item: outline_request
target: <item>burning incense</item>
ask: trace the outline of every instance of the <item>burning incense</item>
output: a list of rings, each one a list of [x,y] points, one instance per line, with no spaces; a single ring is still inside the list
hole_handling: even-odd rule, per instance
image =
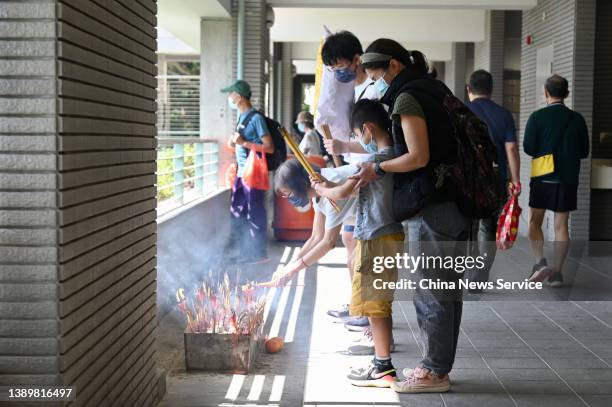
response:
[[[297,160],[299,161],[303,168],[307,171],[308,175],[321,181],[323,180],[320,174],[316,172],[310,163],[306,158],[296,143],[293,139],[288,133],[284,127],[281,127],[280,130],[282,135],[292,151]],[[336,212],[340,212],[340,209],[335,201],[331,199],[328,200]]]
[[[213,282],[212,277],[195,287],[192,298],[187,297],[183,288],[177,290],[176,297],[179,310],[185,316],[186,322],[185,333],[209,333],[250,335],[263,322],[263,315],[265,302],[263,298],[257,298],[254,292],[256,284],[253,282],[246,285],[247,289],[237,286],[232,286],[226,272],[222,281]]]

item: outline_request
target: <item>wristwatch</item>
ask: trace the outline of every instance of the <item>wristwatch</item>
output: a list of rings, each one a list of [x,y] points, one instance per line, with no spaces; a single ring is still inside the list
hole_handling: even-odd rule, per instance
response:
[[[379,176],[383,176],[387,173],[381,168],[381,162],[379,161],[375,163],[375,168],[374,166],[375,173]]]

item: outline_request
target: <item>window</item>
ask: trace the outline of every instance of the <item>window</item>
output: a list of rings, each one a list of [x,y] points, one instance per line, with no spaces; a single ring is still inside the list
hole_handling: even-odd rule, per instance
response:
[[[177,57],[166,55],[159,55],[158,74],[158,144],[157,167],[158,216],[218,190],[218,145],[216,141],[207,141],[200,138],[199,120],[200,98],[200,69],[199,56],[191,57]]]

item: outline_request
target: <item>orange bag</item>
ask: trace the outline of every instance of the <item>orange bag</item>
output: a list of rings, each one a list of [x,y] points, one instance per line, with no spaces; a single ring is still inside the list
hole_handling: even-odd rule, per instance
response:
[[[264,154],[258,154],[255,149],[251,149],[243,170],[242,179],[244,185],[251,189],[268,190],[269,186],[268,168],[266,159]]]
[[[237,165],[236,163],[232,163],[226,168],[225,175],[225,181],[226,187],[232,187],[237,177]]]
[[[496,245],[499,250],[506,250],[512,247],[516,239],[518,232],[518,222],[522,210],[519,205],[517,196],[512,195],[505,205],[499,218],[496,236]]]

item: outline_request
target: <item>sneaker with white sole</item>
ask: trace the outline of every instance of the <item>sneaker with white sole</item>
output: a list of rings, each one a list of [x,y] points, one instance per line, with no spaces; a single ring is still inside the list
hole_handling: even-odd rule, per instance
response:
[[[545,280],[551,275],[552,271],[553,270],[548,267],[547,260],[543,258],[532,267],[532,271],[529,277],[529,282],[541,282]]]
[[[542,282],[548,278],[549,278],[553,271],[548,265],[546,259],[542,258],[539,262],[534,265],[532,269],[532,273],[528,280],[530,282]]]
[[[356,344],[348,347],[348,353],[351,355],[375,355],[375,350],[373,338],[371,329],[366,329],[361,337]],[[392,337],[390,347],[390,352],[395,352],[395,347],[394,340]]]
[[[333,321],[336,322],[340,323],[345,322],[344,319],[345,318],[349,317],[349,306],[348,304],[344,304],[337,309],[331,309],[327,311],[327,315],[328,315],[336,320]]]
[[[383,370],[379,370],[374,363],[370,363],[368,366],[360,368],[352,368],[347,376],[352,385],[360,387],[367,387],[390,388],[395,381],[397,374],[395,368],[389,364],[390,368]]]
[[[407,378],[411,377],[415,369],[413,368],[404,368],[402,371],[402,375],[406,378]]]
[[[564,285],[564,280],[561,272],[553,272],[549,277],[546,283],[549,286],[554,288],[561,287]]]
[[[403,373],[412,373],[403,381],[391,383],[391,388],[398,393],[440,393],[450,391],[450,383],[448,374],[439,375],[426,368],[418,367],[414,369],[404,369]]]
[[[354,332],[362,332],[366,330],[369,326],[369,319],[366,317],[351,316],[353,317],[343,318],[344,323],[344,327],[348,330]]]

